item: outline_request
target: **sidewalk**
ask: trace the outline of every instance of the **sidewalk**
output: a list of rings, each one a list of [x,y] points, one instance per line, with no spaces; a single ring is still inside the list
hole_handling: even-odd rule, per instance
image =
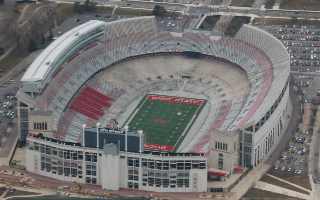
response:
[[[241,198],[250,188],[254,186],[257,181],[270,169],[271,165],[265,163],[260,163],[259,165],[254,168],[241,180],[239,182],[231,191],[232,194],[230,198],[227,199],[229,200],[237,200]]]
[[[7,184],[1,184],[0,182],[0,187],[5,187],[8,189],[0,196],[0,200],[10,199],[14,197],[33,197],[40,196],[55,195],[56,193],[49,190],[42,190],[30,188],[15,186],[11,187],[14,188],[17,190],[28,192],[37,193],[33,195],[24,195],[18,196],[20,195],[15,196],[5,197],[8,191],[9,186],[5,185]]]

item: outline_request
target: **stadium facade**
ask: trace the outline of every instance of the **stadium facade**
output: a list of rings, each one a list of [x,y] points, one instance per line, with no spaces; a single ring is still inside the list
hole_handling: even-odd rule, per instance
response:
[[[222,175],[233,173],[237,167],[254,167],[269,156],[278,144],[290,118],[291,108],[289,96],[289,55],[281,42],[268,33],[250,25],[242,25],[231,37],[222,33],[179,28],[170,30],[162,25],[160,20],[154,17],[141,17],[119,20],[114,22],[90,21],[67,32],[49,45],[28,68],[21,80],[21,87],[17,95],[19,102],[18,116],[19,120],[20,141],[28,146],[27,155],[27,170],[39,174],[63,180],[102,185],[105,189],[134,188],[151,191],[204,191],[206,186],[206,172]],[[92,138],[97,138],[95,145],[88,146],[84,132],[91,128],[84,128],[83,123],[94,127],[98,122],[97,133],[101,125],[123,114],[133,100],[155,91],[176,93],[177,97],[187,94],[207,101],[199,115],[195,117],[191,125],[181,133],[181,140],[175,148],[175,153],[161,153],[161,145],[153,149],[143,149],[149,145],[136,133],[139,143],[135,139],[125,140],[130,142],[124,146],[139,146],[133,153],[120,145],[115,145],[106,138],[99,140],[98,134],[92,134]],[[189,58],[199,59],[208,57],[233,64],[245,72],[248,84],[248,93],[238,98],[232,95],[235,91],[223,93],[226,89],[218,86],[221,81],[195,81],[191,71],[176,73],[167,80],[157,75],[157,80],[138,80],[134,83],[127,83],[126,87],[118,88],[107,86],[94,88],[86,85],[93,76],[123,61],[143,56],[155,56],[160,54],[185,56]],[[153,164],[143,164],[149,161],[155,165],[161,162],[161,173],[155,172]],[[188,86],[195,88],[196,82],[198,89],[191,89],[182,95],[177,92]],[[172,163],[180,163],[183,174],[176,168],[166,167]],[[126,171],[126,174],[116,173],[109,174],[112,170],[101,170],[105,168]],[[88,154],[92,158],[88,161],[84,156]],[[138,163],[135,170],[131,163]],[[64,154],[60,159],[57,152]],[[206,89],[211,83],[213,89]],[[73,161],[72,155],[78,158]],[[148,170],[148,178],[144,173]],[[192,163],[203,163],[198,165]]]
[[[28,142],[26,168],[29,171],[64,181],[72,181],[87,184],[97,184],[108,190],[118,190],[121,188],[138,189],[147,191],[168,192],[207,192],[207,162],[205,154],[156,152],[144,151],[143,138],[143,134],[139,133],[103,128],[85,128],[83,131],[83,140],[81,144],[79,143],[66,142],[38,135],[29,137]]]

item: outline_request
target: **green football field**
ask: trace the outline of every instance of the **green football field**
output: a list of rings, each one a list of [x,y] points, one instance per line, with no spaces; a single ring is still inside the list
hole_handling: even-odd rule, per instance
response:
[[[146,95],[139,104],[133,113],[133,116],[129,117],[129,121],[128,125],[130,130],[143,130],[145,138],[145,142],[149,144],[153,144],[168,145],[175,146],[178,142],[182,142],[180,137],[184,131],[189,129],[204,105],[206,101],[202,99],[193,99],[160,95]],[[179,101],[184,101],[184,103],[180,102],[176,102],[175,100]],[[151,96],[155,97],[155,99],[150,99]],[[165,100],[157,99],[158,98],[166,99]],[[194,103],[189,103],[192,101]]]

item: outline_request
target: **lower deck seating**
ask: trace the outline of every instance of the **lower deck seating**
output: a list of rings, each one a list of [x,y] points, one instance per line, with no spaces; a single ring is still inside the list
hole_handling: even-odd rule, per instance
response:
[[[70,109],[80,113],[92,119],[97,120],[104,114],[104,109],[110,107],[112,103],[113,99],[105,95],[90,87],[86,87],[85,90],[84,88],[71,104]]]

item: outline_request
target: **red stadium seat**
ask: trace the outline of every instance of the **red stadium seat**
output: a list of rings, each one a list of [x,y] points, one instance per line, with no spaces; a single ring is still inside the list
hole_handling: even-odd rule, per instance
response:
[[[104,109],[110,107],[112,103],[112,98],[109,97],[92,88],[88,87],[86,87],[86,88],[82,90],[78,96],[74,99],[70,106],[71,109],[84,115],[92,119],[97,120],[104,114]]]

